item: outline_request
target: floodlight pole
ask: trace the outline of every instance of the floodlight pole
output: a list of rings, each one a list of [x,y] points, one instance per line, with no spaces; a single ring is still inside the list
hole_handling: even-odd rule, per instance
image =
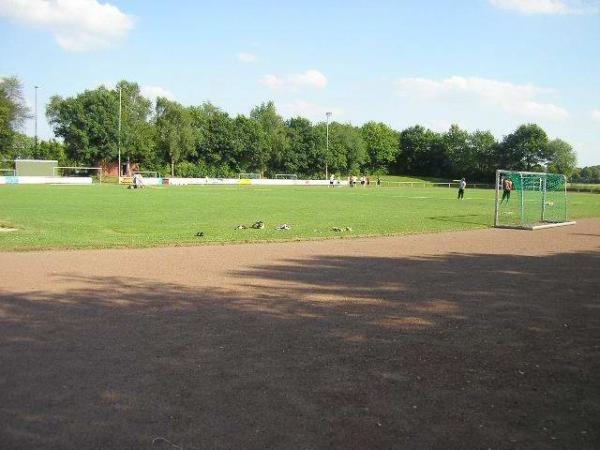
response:
[[[118,127],[118,183],[120,183],[121,173],[121,129],[122,107],[122,88],[123,87],[119,86],[119,104]]]
[[[39,86],[35,85],[37,86],[34,86],[35,90],[34,115],[34,143],[36,151],[37,153],[38,143],[37,120],[37,104],[38,90]]]
[[[325,177],[326,181],[329,178],[328,173],[328,165],[327,161],[329,152],[329,122],[332,115],[332,112],[326,112],[326,145],[325,166]]]

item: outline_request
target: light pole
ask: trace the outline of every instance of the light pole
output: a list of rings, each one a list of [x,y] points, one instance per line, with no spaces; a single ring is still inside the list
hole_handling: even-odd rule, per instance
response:
[[[35,90],[34,117],[34,142],[36,153],[37,151],[38,143],[37,122],[37,104],[38,90],[39,86],[35,85],[37,86],[34,86]]]
[[[329,146],[329,123],[332,113],[333,112],[326,112],[326,145],[325,166],[326,178],[327,180],[329,178],[328,173],[328,165],[327,161],[329,152],[328,150]]]
[[[122,88],[123,87],[119,86],[119,104],[118,127],[118,182],[120,185],[121,171],[121,127],[122,105]]]

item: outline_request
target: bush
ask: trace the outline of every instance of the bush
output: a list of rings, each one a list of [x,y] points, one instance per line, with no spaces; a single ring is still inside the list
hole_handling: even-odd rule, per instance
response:
[[[206,176],[203,172],[199,166],[191,162],[185,161],[178,163],[175,167],[175,174],[177,177],[190,178],[198,178]]]

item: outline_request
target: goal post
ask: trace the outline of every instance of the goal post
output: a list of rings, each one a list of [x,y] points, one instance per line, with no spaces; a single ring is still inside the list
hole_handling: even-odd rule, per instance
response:
[[[241,179],[260,179],[262,174],[258,173],[244,172],[240,172],[238,175],[238,178]]]
[[[527,229],[536,229],[575,224],[568,217],[567,186],[566,177],[561,174],[504,170],[497,170],[495,188],[495,214],[494,223],[495,227]]]
[[[55,166],[53,176],[61,176],[84,177],[88,177],[97,178],[98,182],[102,183],[103,179],[103,172],[102,167],[93,167],[71,166]]]
[[[298,175],[296,174],[285,174],[281,173],[279,174],[275,174],[274,178],[277,179],[296,180],[298,179]]]

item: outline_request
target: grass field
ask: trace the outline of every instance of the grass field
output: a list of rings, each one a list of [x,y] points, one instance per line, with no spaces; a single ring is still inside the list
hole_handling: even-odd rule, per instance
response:
[[[88,248],[143,247],[211,242],[238,242],[289,239],[302,239],[420,233],[490,227],[493,222],[493,190],[467,190],[465,201],[457,202],[455,189],[443,188],[350,188],[260,187],[163,187],[130,190],[114,185],[89,186],[3,186],[0,190],[0,226],[16,228],[17,231],[0,233],[0,250],[28,250],[58,248]],[[600,196],[593,194],[571,193],[569,206],[571,218],[600,217]],[[262,230],[235,230],[238,224],[250,225],[259,219],[267,226]],[[281,223],[290,224],[291,230],[279,231],[274,228]],[[353,231],[335,232],[332,227],[351,227]],[[196,232],[204,232],[204,237],[196,237]]]

